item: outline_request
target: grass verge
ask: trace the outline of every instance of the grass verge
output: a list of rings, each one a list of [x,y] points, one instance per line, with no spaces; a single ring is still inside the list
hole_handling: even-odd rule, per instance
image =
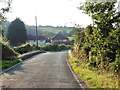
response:
[[[104,74],[102,74],[100,75],[98,71],[92,71],[90,70],[86,67],[84,66],[86,65],[79,60],[74,57],[70,57],[69,59],[70,65],[71,63],[72,68],[77,75],[78,73],[79,78],[80,78],[85,81],[87,85],[91,88],[118,88],[118,84],[119,80],[118,82],[118,76],[116,76],[112,74],[109,73],[108,75],[108,73]]]
[[[5,69],[10,67],[22,61],[21,59],[16,59],[16,60],[4,61],[0,61],[0,68],[4,70]]]
[[[18,59],[14,60],[6,60],[0,61],[0,71],[4,70],[22,61],[35,55],[39,53],[42,53],[40,52],[36,52],[32,51],[32,52],[25,53],[20,56],[19,57]]]

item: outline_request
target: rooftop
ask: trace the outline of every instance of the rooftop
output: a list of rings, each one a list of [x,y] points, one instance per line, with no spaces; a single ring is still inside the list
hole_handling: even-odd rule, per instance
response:
[[[55,35],[52,39],[53,40],[62,40],[67,39],[68,41],[68,38],[63,35],[59,32],[59,33]]]

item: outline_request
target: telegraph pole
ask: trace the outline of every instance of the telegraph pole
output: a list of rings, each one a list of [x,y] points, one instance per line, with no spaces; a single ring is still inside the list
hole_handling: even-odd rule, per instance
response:
[[[120,0],[117,0],[118,4],[118,12],[120,12]],[[120,25],[120,24],[119,22],[119,27]],[[117,29],[120,29],[120,27],[119,28]]]
[[[35,16],[35,20],[36,26],[36,42],[38,48],[38,35],[37,24],[37,16]]]

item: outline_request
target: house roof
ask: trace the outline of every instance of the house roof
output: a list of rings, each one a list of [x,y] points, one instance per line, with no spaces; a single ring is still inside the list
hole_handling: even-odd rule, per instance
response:
[[[53,40],[61,40],[68,39],[68,38],[64,36],[59,32],[59,33],[55,35],[52,39]]]
[[[28,40],[36,40],[36,36],[28,35]],[[46,40],[48,39],[44,36],[38,36],[38,40]]]

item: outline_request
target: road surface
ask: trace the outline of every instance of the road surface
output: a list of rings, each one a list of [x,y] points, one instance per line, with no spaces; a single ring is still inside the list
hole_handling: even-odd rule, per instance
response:
[[[67,54],[67,52],[57,52],[53,53],[46,53],[37,55],[23,62],[22,64],[18,65],[12,69],[5,73],[0,77],[0,82],[2,83],[2,87],[9,88],[80,88],[80,87],[70,71],[68,66],[66,62]]]

